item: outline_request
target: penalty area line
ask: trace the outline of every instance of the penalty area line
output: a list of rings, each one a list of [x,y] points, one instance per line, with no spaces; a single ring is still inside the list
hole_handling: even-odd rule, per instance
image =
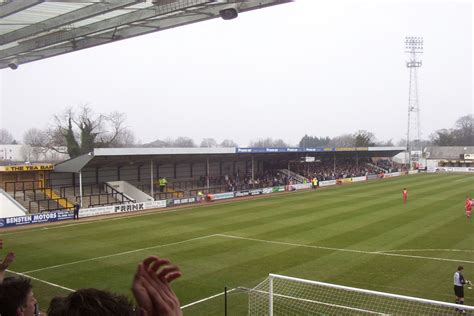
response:
[[[17,272],[10,270],[5,270],[8,271],[10,273],[12,273],[21,276],[26,277],[33,280],[49,285],[55,287],[71,292],[75,292],[75,290],[70,288],[65,287],[51,282],[47,281],[34,277],[27,275],[23,273]]]
[[[237,236],[222,234],[217,234],[216,236],[227,238],[254,241],[263,243],[283,245],[287,246],[298,247],[327,250],[334,251],[347,252],[364,254],[386,256],[408,258],[415,259],[419,259],[439,261],[454,262],[461,263],[474,264],[474,261],[456,259],[433,257],[419,256],[413,255],[399,254],[383,252],[375,251],[366,251],[353,249],[339,248],[310,245],[301,244],[268,240],[252,238]]]
[[[127,251],[108,255],[90,258],[62,264],[50,266],[22,272],[23,274],[27,274],[41,271],[53,269],[76,264],[86,262],[109,258],[143,251],[153,249],[171,246],[208,238],[217,236],[214,234],[212,235],[208,235],[189,239],[181,241],[166,244],[131,250]]]

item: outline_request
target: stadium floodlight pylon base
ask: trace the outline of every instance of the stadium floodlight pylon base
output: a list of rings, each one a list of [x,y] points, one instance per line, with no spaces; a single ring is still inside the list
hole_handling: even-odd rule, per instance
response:
[[[461,311],[465,315],[474,315],[474,307],[419,298],[350,287],[327,283],[296,278],[274,274],[270,274],[267,279],[249,291],[249,315],[369,315],[459,315]]]

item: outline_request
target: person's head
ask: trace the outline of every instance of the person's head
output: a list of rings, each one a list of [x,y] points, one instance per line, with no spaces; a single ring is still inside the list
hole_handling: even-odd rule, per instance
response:
[[[53,298],[48,309],[47,314],[49,316],[93,316],[97,315],[106,316],[129,316],[136,315],[135,313],[133,304],[124,296],[92,288],[87,289],[81,289],[74,292],[65,297],[57,297]]]
[[[406,191],[406,188],[403,188],[404,191]]]
[[[458,266],[457,270],[461,272],[463,271],[463,266],[459,265],[461,266]]]
[[[32,290],[31,280],[27,278],[18,277],[10,277],[5,279],[3,283],[0,284],[0,315],[5,316],[33,316],[35,312],[35,306],[37,302]]]

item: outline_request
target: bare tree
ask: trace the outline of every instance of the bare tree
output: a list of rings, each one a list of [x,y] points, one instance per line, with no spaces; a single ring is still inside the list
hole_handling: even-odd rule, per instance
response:
[[[338,136],[331,139],[328,145],[332,147],[353,147],[355,144],[355,140],[353,135],[348,134],[345,134]]]
[[[133,147],[137,146],[134,133],[130,130],[128,129],[124,129],[126,130],[121,131],[119,135],[117,136],[115,141],[116,147]]]
[[[239,147],[237,146],[239,145],[232,140],[226,139],[221,142],[220,147],[226,148]]]
[[[194,142],[191,138],[185,137],[178,137],[173,143],[173,147],[186,147],[184,148],[192,147],[196,147],[195,143]]]
[[[470,115],[466,115],[458,119],[455,124],[455,129],[456,127],[455,133],[456,141],[457,145],[471,146],[474,145],[474,116]]]
[[[22,155],[25,161],[39,161],[40,156],[48,152],[49,151],[48,142],[48,135],[45,130],[41,130],[37,128],[30,128],[24,133],[23,138]]]
[[[374,134],[365,130],[359,130],[353,135],[354,141],[354,146],[359,147],[365,147],[374,146],[375,144],[375,138]]]
[[[330,138],[326,136],[326,137],[309,136],[305,134],[302,138],[299,143],[299,147],[322,147],[328,145],[330,141]]]
[[[433,133],[430,137],[433,143],[438,146],[454,146],[456,143],[456,139],[454,131],[451,129],[440,129]]]
[[[0,131],[0,144],[16,144],[16,142],[13,136],[7,129],[1,128]]]
[[[23,138],[23,144],[28,145],[34,147],[46,147],[47,142],[48,140],[48,136],[46,131],[38,129],[39,128],[30,128],[24,133]]]
[[[217,147],[217,141],[213,138],[204,138],[201,142],[200,147],[209,148],[213,148]]]
[[[124,113],[114,111],[108,115],[101,115],[101,119],[102,123],[97,129],[97,135],[98,141],[96,142],[102,144],[106,147],[120,147],[133,145],[135,140],[134,134],[125,126],[125,119],[126,117]]]
[[[133,145],[134,139],[134,135],[125,125],[125,115],[116,111],[109,114],[96,114],[86,105],[82,105],[77,113],[71,108],[67,109],[61,114],[54,116],[54,120],[53,127],[49,129],[48,136],[48,146],[53,149],[64,144],[67,148],[67,152],[71,158],[90,152],[95,148],[106,147],[120,147]]]
[[[379,141],[375,144],[376,146],[393,147],[394,145],[393,141],[394,140],[390,139],[386,141]]]
[[[253,147],[289,147],[283,140],[279,139],[278,139],[267,138],[265,139],[254,140],[250,142],[250,146]]]

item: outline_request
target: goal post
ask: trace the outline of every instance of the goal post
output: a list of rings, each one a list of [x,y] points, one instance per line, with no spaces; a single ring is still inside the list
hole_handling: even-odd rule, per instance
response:
[[[274,274],[270,274],[268,278],[254,288],[249,290],[249,315],[342,315],[388,315],[392,314],[405,315],[455,315],[461,312],[467,315],[474,315],[474,306],[461,305],[407,296],[350,287]]]

